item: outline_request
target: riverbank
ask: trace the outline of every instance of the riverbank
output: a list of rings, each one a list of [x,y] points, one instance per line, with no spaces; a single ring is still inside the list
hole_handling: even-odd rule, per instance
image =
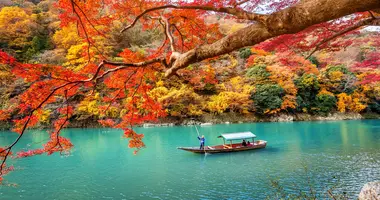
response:
[[[259,122],[281,122],[304,121],[326,121],[349,120],[372,119],[380,119],[380,114],[374,113],[366,113],[362,114],[356,113],[343,113],[338,112],[334,113],[331,113],[325,116],[319,115],[312,115],[304,113],[291,114],[281,113],[276,115],[266,116],[262,116],[251,114],[228,113],[224,113],[216,115],[212,114],[205,114],[198,117],[191,118],[169,117],[161,119],[156,122],[148,122],[141,125],[144,127],[169,126],[184,126],[196,124],[201,125],[224,124],[248,123]],[[102,127],[97,121],[96,119],[86,119],[84,120],[72,120],[67,128],[98,128]],[[8,130],[12,128],[12,124],[4,122],[0,122],[0,130]],[[40,124],[35,127],[38,128],[45,128],[49,127],[49,124]]]
[[[228,113],[224,113],[216,115],[210,114],[205,114],[201,116],[194,118],[177,118],[169,117],[161,120],[157,123],[147,123],[143,126],[160,126],[189,125],[198,124],[202,125],[219,124],[241,123],[260,122],[281,122],[304,121],[326,121],[349,120],[372,119],[380,119],[380,114],[374,113],[367,113],[363,114],[355,113],[342,113],[338,112],[336,113],[332,113],[325,116],[319,115],[312,115],[303,113],[299,114],[288,114],[282,113],[277,115],[267,116],[262,116],[251,114]]]

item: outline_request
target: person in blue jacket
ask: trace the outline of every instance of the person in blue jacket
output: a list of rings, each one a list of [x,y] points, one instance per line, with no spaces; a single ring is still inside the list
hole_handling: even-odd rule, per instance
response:
[[[203,134],[202,137],[198,137],[200,136],[196,137],[199,139],[200,143],[200,149],[204,149],[205,139]]]

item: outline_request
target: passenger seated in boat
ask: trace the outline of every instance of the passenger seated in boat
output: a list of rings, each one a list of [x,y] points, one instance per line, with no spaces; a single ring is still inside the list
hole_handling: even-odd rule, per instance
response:
[[[243,140],[242,145],[242,146],[246,147],[244,146],[247,146],[247,144],[245,140]]]
[[[247,146],[251,146],[251,144],[249,140],[247,143]]]

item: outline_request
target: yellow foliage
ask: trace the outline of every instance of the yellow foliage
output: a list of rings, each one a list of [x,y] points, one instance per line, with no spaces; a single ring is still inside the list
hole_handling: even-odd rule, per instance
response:
[[[86,48],[87,44],[85,43],[82,44],[74,45],[69,48],[66,56],[67,62],[64,63],[64,66],[67,66],[72,69],[77,70],[78,70],[85,65],[88,61],[83,55],[84,51],[84,48]]]
[[[102,52],[103,55],[107,55],[112,52],[112,48],[103,36],[100,35],[91,37],[92,43],[88,50],[88,42],[79,36],[77,28],[75,24],[71,23],[55,33],[53,37],[54,42],[58,48],[65,49],[67,52],[66,57],[66,61],[63,65],[71,69],[75,70],[79,70],[88,63],[88,59],[90,55],[91,61],[95,61],[100,57],[97,52]],[[105,27],[96,26],[97,30],[100,30]]]
[[[84,113],[91,114],[97,116],[101,115],[100,114],[99,106],[98,101],[100,97],[99,98],[99,93],[96,93],[95,96],[91,96],[87,97],[79,103],[78,107],[78,111]]]
[[[193,104],[190,104],[188,107],[188,115],[193,116],[199,116],[203,114],[203,112],[200,108],[199,110],[199,107]]]
[[[228,55],[228,56],[230,60],[231,65],[230,65],[226,67],[232,69],[236,68],[237,65],[238,67],[238,61],[234,56],[230,55]],[[215,69],[209,65],[209,68],[212,68],[214,71]]]
[[[118,108],[112,106],[108,108],[105,114],[106,114],[106,116],[113,118],[115,118],[119,116],[120,115],[119,110]]]
[[[360,112],[366,108],[368,106],[361,103],[359,98],[354,98],[352,104],[350,106],[350,110],[354,112]]]
[[[206,108],[211,112],[218,113],[222,113],[227,109],[229,105],[228,104],[228,100],[222,95],[221,94],[225,92],[223,92],[218,95],[213,95],[210,99],[210,100],[207,104]]]
[[[164,86],[164,81],[161,80],[156,82],[156,87],[160,87]]]
[[[329,72],[329,77],[332,82],[337,82],[341,81],[341,80],[344,75],[341,71],[334,71],[330,73]]]
[[[44,110],[42,110],[37,113],[36,115],[40,122],[44,123],[49,122],[49,118],[51,113],[52,112],[48,109]]]
[[[315,81],[316,77],[312,76],[308,76],[308,77],[302,79],[302,85],[304,85],[308,87],[309,87],[313,86]]]
[[[367,85],[361,85],[361,90],[362,88],[363,93],[367,93],[367,92],[371,91],[371,87]]]
[[[0,15],[0,41],[7,42],[9,46],[23,47],[31,43],[27,39],[31,37],[31,27],[32,23],[31,16],[26,13],[22,8],[14,6],[15,7],[5,7],[1,8]]]
[[[126,109],[121,109],[120,113],[119,114],[120,119],[121,118],[127,114],[128,112],[128,110]]]
[[[169,91],[166,87],[162,86],[159,86],[158,85],[160,84],[157,84],[157,87],[151,90],[151,91],[147,94],[151,97],[155,99],[159,99],[163,97],[169,93]]]
[[[164,107],[168,108],[168,113],[172,116],[183,116],[181,115],[197,116],[202,114],[202,99],[199,95],[194,92],[193,88],[186,85],[182,84],[180,89],[175,88],[171,88],[168,92],[161,86],[161,91],[154,91],[156,92],[149,95],[164,95],[160,97],[159,96],[158,101],[162,103]]]
[[[352,111],[353,112],[360,112],[366,108],[367,106],[366,104],[362,103],[362,102],[366,100],[365,96],[362,94],[355,92],[351,95],[347,95],[346,93],[342,93],[338,95],[338,98],[337,107],[340,112],[345,112],[348,110]]]
[[[56,31],[53,37],[53,40],[55,44],[56,44],[58,48],[62,48],[67,50],[71,48],[71,46],[77,45],[83,43],[82,39],[79,37],[76,25],[72,23],[67,26],[64,27],[60,30]]]
[[[352,97],[352,103],[350,105],[350,110],[354,112],[360,112],[364,110],[367,106],[365,103],[367,102],[367,99],[363,93],[359,93],[356,91],[351,95]]]
[[[337,106],[338,111],[342,112],[346,112],[346,104],[347,102],[351,102],[352,101],[351,96],[350,96],[345,93],[342,93],[338,95],[338,99]]]
[[[240,76],[239,76],[232,78],[228,81],[219,85],[216,87],[222,91],[229,91],[241,93],[246,94],[250,94],[254,87],[248,84],[246,84],[246,82],[244,78]]]
[[[334,96],[334,94],[328,91],[324,88],[323,88],[319,91],[318,95],[327,95]]]
[[[245,79],[241,76],[237,76],[224,83],[217,85],[218,90],[221,91],[218,95],[211,96],[209,101],[206,105],[206,109],[214,113],[223,113],[228,109],[234,112],[244,113],[248,113],[248,110],[252,102],[249,97],[251,92],[255,87],[247,84]]]
[[[242,113],[248,113],[248,110],[252,102],[249,98],[249,94],[246,94],[238,92],[222,92],[217,95],[212,96],[207,104],[206,108],[211,112],[218,113],[222,113],[229,109],[232,111]]]

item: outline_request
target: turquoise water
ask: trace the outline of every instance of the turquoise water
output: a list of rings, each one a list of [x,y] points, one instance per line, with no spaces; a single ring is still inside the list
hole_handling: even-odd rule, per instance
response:
[[[367,182],[380,179],[380,119],[360,121],[313,122],[276,123],[261,123],[206,126],[197,128],[206,138],[206,145],[213,145],[222,142],[216,137],[223,132],[253,131],[261,139],[269,141],[266,149],[226,154],[200,155],[178,150],[176,146],[198,146],[197,134],[194,127],[137,128],[137,132],[144,133],[147,147],[143,149],[135,156],[132,149],[128,149],[128,141],[122,138],[122,131],[110,129],[67,129],[62,133],[71,139],[75,146],[70,155],[64,156],[57,154],[49,156],[36,156],[11,161],[18,170],[5,177],[9,183],[17,183],[17,187],[0,186],[0,199],[37,199],[196,199],[261,199],[272,195],[273,189],[269,181],[278,180],[287,193],[296,193],[300,190],[308,191],[308,181],[323,199],[325,192],[332,186],[337,193],[347,193],[352,199],[358,194],[363,184]],[[48,137],[44,131],[29,131],[16,147],[21,148],[38,148]],[[0,145],[10,144],[17,135],[9,132],[0,132]]]

